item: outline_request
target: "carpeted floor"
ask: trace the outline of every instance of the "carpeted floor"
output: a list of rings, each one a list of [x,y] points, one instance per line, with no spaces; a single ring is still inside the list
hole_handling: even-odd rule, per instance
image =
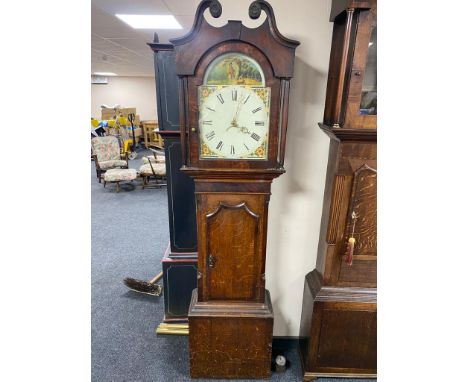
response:
[[[148,280],[161,270],[160,260],[169,241],[166,188],[142,190],[138,179],[131,184],[122,186],[121,193],[115,193],[115,186],[111,184],[104,187],[96,181],[94,162],[91,162],[92,226],[92,382],[156,382],[189,381],[188,354],[188,338],[184,336],[157,336],[154,330],[164,317],[163,297],[155,297],[138,294],[127,289],[122,281],[126,277]],[[273,373],[271,381],[302,381],[300,364],[295,342],[291,340],[276,340],[273,347],[275,351],[281,351],[290,362],[290,366],[285,373]],[[140,152],[138,160],[130,161],[130,167],[137,168],[141,165],[141,157],[144,153]],[[339,382],[339,379],[319,379],[320,382]]]

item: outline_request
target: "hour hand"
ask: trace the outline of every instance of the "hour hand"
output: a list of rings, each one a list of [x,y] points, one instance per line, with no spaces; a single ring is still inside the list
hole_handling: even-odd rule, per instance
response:
[[[241,132],[247,134],[251,134],[251,132],[248,128],[244,127],[240,127]]]

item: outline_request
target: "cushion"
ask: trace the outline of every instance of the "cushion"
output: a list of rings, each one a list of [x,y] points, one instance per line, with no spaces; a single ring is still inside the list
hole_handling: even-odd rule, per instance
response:
[[[143,163],[146,164],[148,164],[150,160],[152,164],[153,163],[165,163],[165,156],[161,155],[156,155],[156,159],[154,156],[146,156],[142,158]]]
[[[114,136],[106,136],[102,137],[96,137],[91,140],[93,153],[96,155],[99,162],[111,160],[116,160],[120,159],[120,147],[118,139]]]
[[[166,175],[166,171],[165,164],[159,163],[156,163],[152,164],[154,171],[155,174],[160,176],[164,176]],[[150,164],[145,164],[140,167],[139,171],[140,175],[147,176],[152,176],[153,172]]]
[[[137,171],[134,169],[109,169],[104,175],[104,180],[107,182],[128,181],[136,179],[137,175]]]
[[[99,161],[99,165],[102,170],[112,169],[113,168],[120,167],[124,166],[125,168],[127,166],[127,162],[124,160],[119,160],[121,159],[117,160],[113,160],[103,161]]]

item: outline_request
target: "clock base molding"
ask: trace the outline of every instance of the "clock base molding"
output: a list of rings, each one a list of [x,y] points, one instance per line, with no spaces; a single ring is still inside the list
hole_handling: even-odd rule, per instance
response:
[[[304,290],[300,333],[299,348],[304,374],[304,380],[311,380],[315,377],[327,376],[332,377],[347,377],[351,378],[366,377],[372,378],[376,376],[377,370],[377,353],[376,349],[377,337],[377,288],[348,287],[324,286],[322,276],[316,269],[306,275]]]
[[[337,373],[311,373],[305,372],[303,380],[306,382],[317,380],[319,378],[367,378],[377,378],[377,374],[359,374]]]
[[[219,301],[199,302],[197,288],[193,292],[189,315],[190,334],[189,338],[190,358],[190,378],[269,378],[271,374],[271,362],[273,327],[273,310],[269,293],[266,289],[264,303],[248,302],[231,302]]]
[[[163,280],[163,288],[165,315],[163,323],[188,323],[188,312],[193,289],[197,287],[197,262],[198,256],[196,252],[192,253],[172,252],[169,245],[162,260]]]

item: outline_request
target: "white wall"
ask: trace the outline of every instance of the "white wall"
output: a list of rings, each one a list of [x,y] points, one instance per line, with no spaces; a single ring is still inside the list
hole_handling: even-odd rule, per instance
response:
[[[101,110],[100,105],[105,104],[112,106],[119,103],[122,107],[136,107],[141,120],[157,120],[156,99],[155,81],[154,77],[108,77],[108,85],[91,85],[91,116],[97,119],[101,118]]]
[[[319,128],[317,123],[323,119],[329,58],[333,24],[329,22],[331,0],[268,0],[274,9],[279,31],[287,37],[299,40],[301,44],[296,51],[295,74],[292,82],[285,166],[287,173],[273,181],[272,194],[269,212],[269,229],[267,247],[266,286],[271,292],[275,316],[274,331],[275,336],[299,336],[299,331],[304,281],[305,275],[315,267],[321,217],[324,187],[328,155],[329,139]],[[235,2],[222,0],[223,14],[220,21],[209,19],[214,25],[224,24],[227,20],[223,15],[229,15],[229,19],[242,19],[247,26],[258,26],[258,21],[249,21],[247,11],[251,0],[239,0]]]
[[[287,37],[299,40],[301,44],[296,51],[295,72],[291,90],[285,166],[287,172],[273,182],[269,214],[269,227],[267,248],[266,285],[272,296],[275,317],[274,332],[275,336],[298,336],[299,332],[304,281],[305,275],[315,267],[321,217],[325,178],[328,156],[329,139],[319,128],[317,124],[323,117],[329,57],[333,24],[329,22],[331,0],[270,0],[280,32]],[[154,78],[122,77],[109,78],[109,85],[92,85],[92,116],[100,117],[99,105],[119,103],[123,106],[131,107],[135,106],[142,119],[157,119]],[[227,22],[226,14],[231,19],[243,20],[244,24],[251,27],[258,25],[265,18],[255,21],[248,19],[248,8],[252,0],[222,1],[224,15],[219,19],[208,18],[214,25],[221,25]]]

